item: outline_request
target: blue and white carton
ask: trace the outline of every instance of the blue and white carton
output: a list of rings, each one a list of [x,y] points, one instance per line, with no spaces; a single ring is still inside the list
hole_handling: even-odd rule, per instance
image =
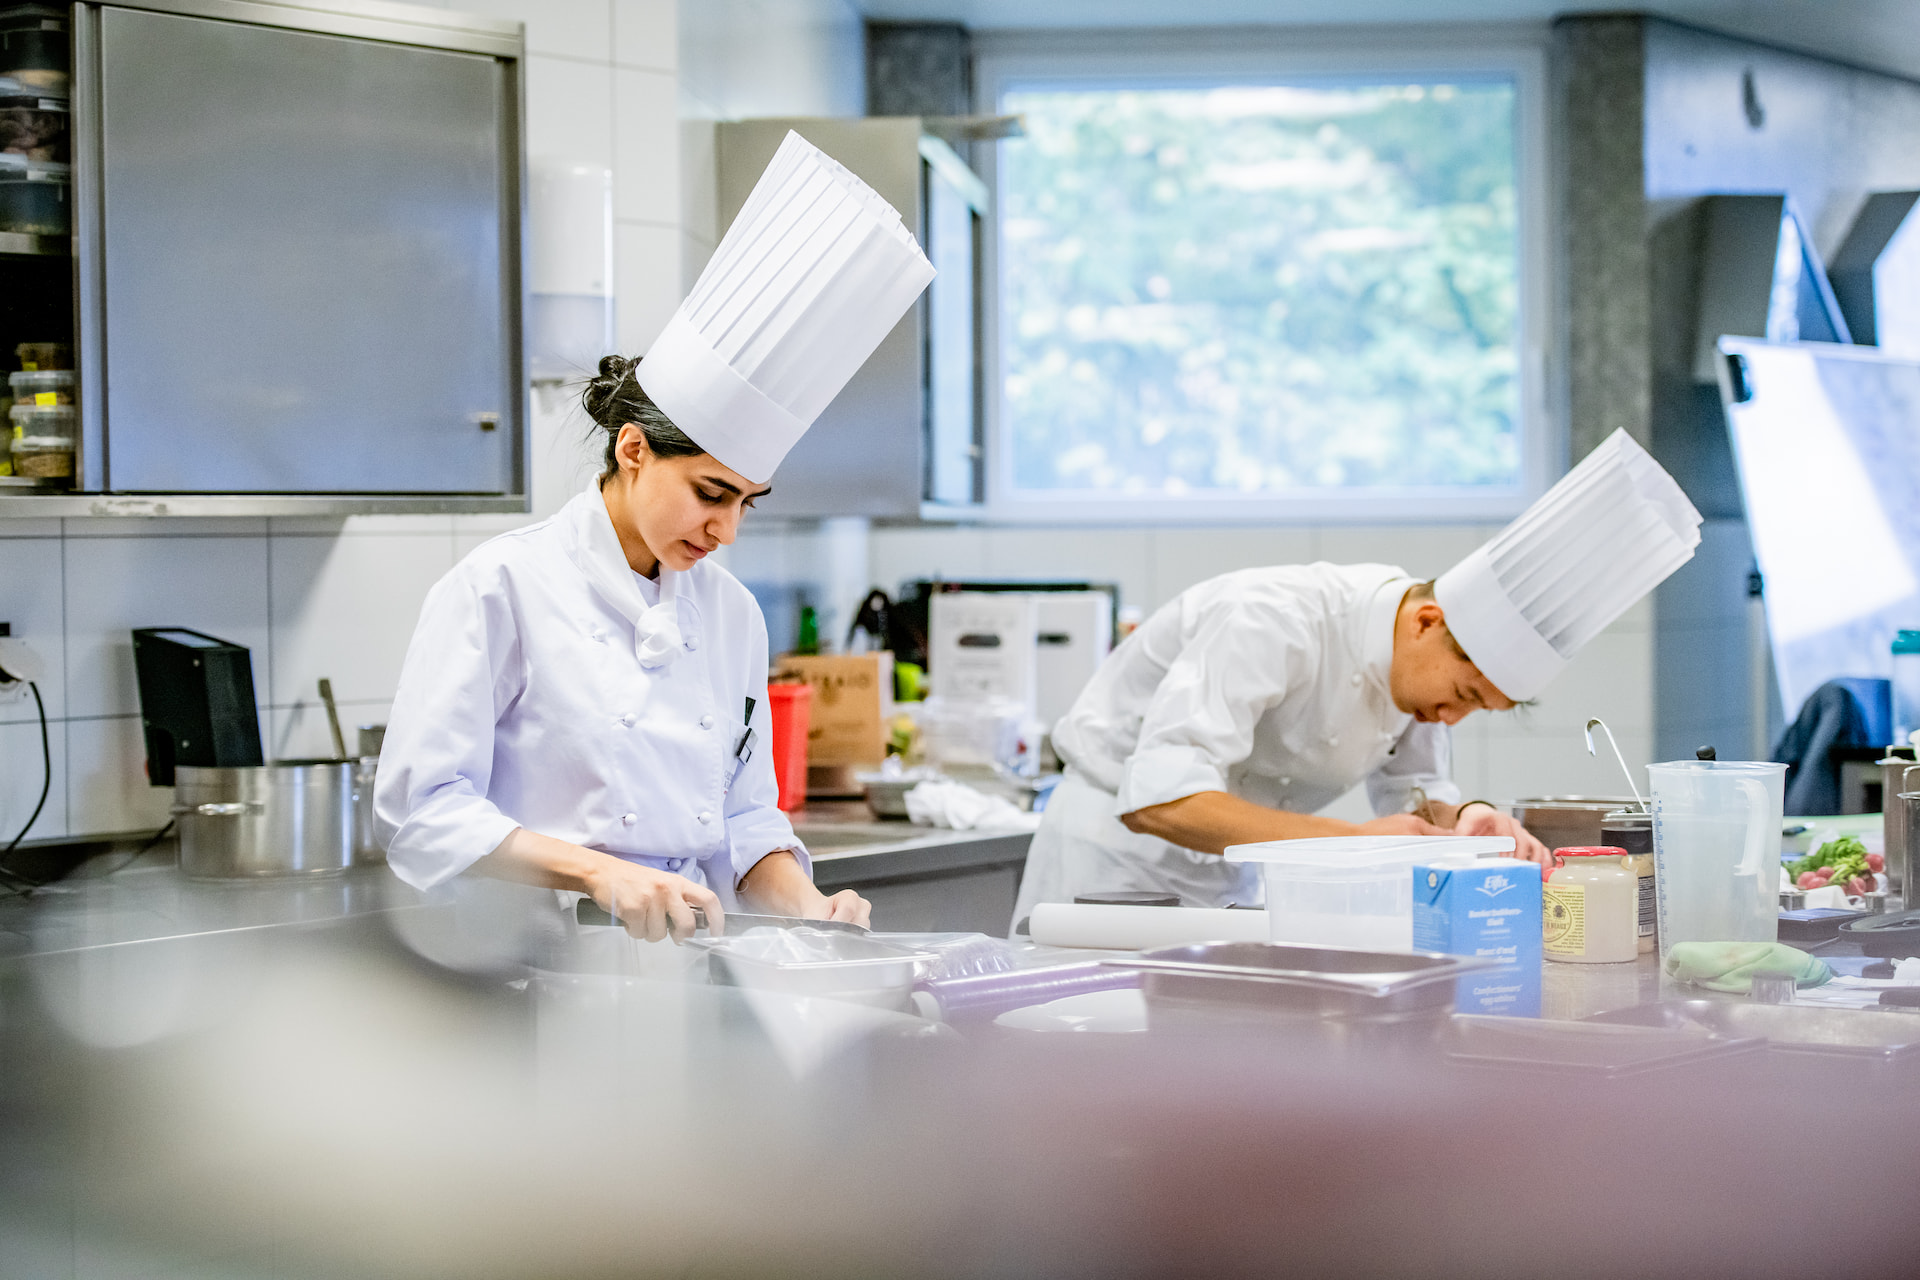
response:
[[[1500,968],[1474,971],[1456,980],[1456,1010],[1462,1013],[1539,1016],[1542,951],[1542,874],[1538,864],[1511,858],[1484,858],[1458,865],[1413,866],[1413,946],[1417,950],[1500,960]]]

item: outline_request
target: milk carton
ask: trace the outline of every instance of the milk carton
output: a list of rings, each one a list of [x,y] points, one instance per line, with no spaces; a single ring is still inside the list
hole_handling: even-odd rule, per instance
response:
[[[1509,858],[1483,858],[1457,866],[1413,866],[1413,946],[1418,950],[1502,960],[1499,969],[1477,970],[1456,980],[1456,1010],[1466,1013],[1538,1016],[1542,946],[1541,915],[1542,905],[1541,870],[1535,863]]]

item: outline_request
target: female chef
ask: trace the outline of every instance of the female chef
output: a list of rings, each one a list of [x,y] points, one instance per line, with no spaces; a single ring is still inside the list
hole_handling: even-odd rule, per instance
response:
[[[1389,566],[1286,566],[1235,572],[1198,584],[1160,609],[1114,652],[1053,731],[1053,744],[1068,768],[1032,841],[1014,920],[1023,919],[1036,904],[1118,892],[1176,893],[1187,906],[1258,902],[1257,868],[1218,857],[1230,844],[1367,833],[1513,836],[1519,856],[1546,862],[1545,847],[1490,802],[1461,799],[1450,777],[1450,726],[1476,710],[1502,710],[1534,698],[1576,651],[1693,555],[1701,519],[1674,481],[1624,432],[1616,432],[1504,531],[1433,583],[1419,583]],[[1359,826],[1314,813],[1364,780],[1377,818]]]
[[[689,296],[642,362],[605,358],[582,401],[606,436],[604,471],[554,517],[491,540],[470,554],[429,592],[403,668],[379,766],[374,803],[392,868],[406,883],[428,888],[465,871],[586,894],[647,940],[690,935],[698,907],[718,929],[735,904],[777,914],[867,922],[868,904],[849,890],[827,898],[812,885],[809,856],[776,803],[766,691],[769,640],[753,597],[708,555],[733,540],[744,511],[765,494],[779,461],[926,286],[934,273],[892,208],[836,163],[790,132]]]

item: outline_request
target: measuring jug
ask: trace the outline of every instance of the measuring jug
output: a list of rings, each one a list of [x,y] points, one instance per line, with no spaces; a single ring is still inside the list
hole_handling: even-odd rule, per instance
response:
[[[1663,960],[1674,943],[1698,941],[1776,941],[1785,765],[1776,763],[1694,760],[1649,765],[1660,947]]]

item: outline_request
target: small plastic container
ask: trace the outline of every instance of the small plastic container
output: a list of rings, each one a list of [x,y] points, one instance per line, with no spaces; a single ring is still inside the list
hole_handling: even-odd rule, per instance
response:
[[[772,742],[768,746],[772,753],[780,810],[791,812],[805,804],[807,789],[807,748],[810,726],[812,687],[803,682],[769,684],[768,693]]]
[[[52,342],[26,342],[15,345],[15,355],[22,371],[73,370],[72,349],[70,343]]]
[[[8,375],[12,399],[19,404],[37,407],[43,407],[73,404],[75,373],[70,370],[19,370]]]
[[[28,437],[15,437],[11,442],[11,458],[13,475],[25,479],[48,480],[71,479],[74,472],[75,446],[72,437]]]
[[[46,406],[16,402],[8,411],[12,438],[32,437],[37,438],[62,437],[71,440],[75,434],[76,410],[71,404]]]
[[[13,6],[0,11],[0,75],[54,96],[65,97],[69,94],[71,61],[68,29],[69,9],[65,6],[32,4]]]
[[[42,91],[0,76],[0,152],[21,155],[32,161],[65,163],[69,162],[69,110],[66,98],[48,96]]]
[[[50,162],[31,161],[24,155],[0,153],[0,232],[48,236],[65,236],[71,233],[70,167]]]
[[[1634,961],[1638,955],[1639,878],[1631,855],[1617,846],[1566,847],[1553,851],[1556,866],[1543,890],[1543,954],[1549,960],[1579,963],[1618,963]]]
[[[1413,922],[1412,868],[1416,865],[1444,865],[1512,851],[1513,841],[1505,837],[1368,837],[1362,836],[1279,841],[1229,847],[1225,855],[1229,861],[1256,861],[1262,863],[1270,938],[1273,942],[1402,951],[1412,950]]]

